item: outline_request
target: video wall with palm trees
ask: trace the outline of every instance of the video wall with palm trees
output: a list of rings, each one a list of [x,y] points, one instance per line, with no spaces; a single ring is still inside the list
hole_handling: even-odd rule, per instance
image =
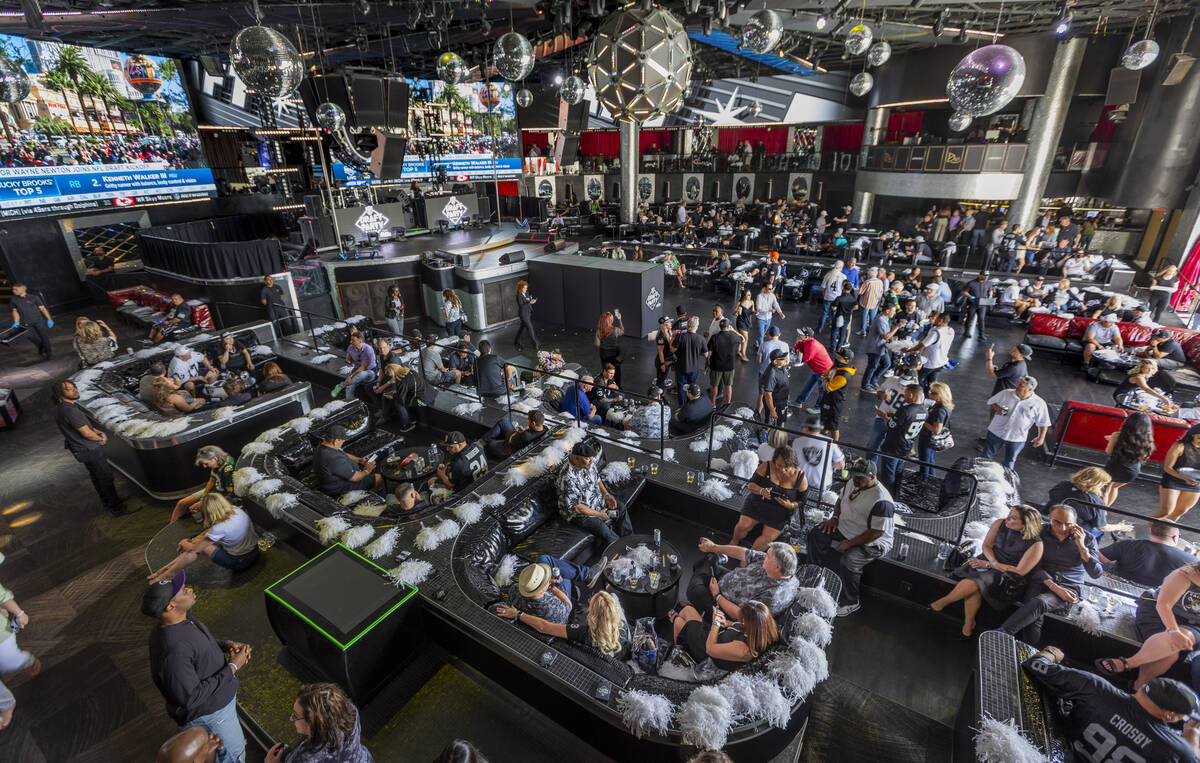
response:
[[[174,59],[86,47],[0,34],[0,52],[25,72],[29,82],[28,94],[19,101],[0,105],[0,217],[60,213],[208,196],[216,192],[211,173],[207,166],[196,130],[196,121]]]

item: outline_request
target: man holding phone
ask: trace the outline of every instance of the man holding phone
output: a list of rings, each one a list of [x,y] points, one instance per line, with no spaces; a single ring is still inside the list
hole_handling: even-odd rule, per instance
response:
[[[1079,600],[1085,573],[1093,578],[1100,578],[1104,572],[1094,537],[1077,523],[1075,510],[1067,505],[1057,505],[1051,509],[1049,522],[1045,524],[1039,538],[1043,545],[1043,554],[1038,566],[1027,577],[1026,587],[1019,608],[1008,617],[1001,626],[1001,630],[1030,644],[1036,645],[1040,642],[1043,619],[1046,614],[1064,611]]]

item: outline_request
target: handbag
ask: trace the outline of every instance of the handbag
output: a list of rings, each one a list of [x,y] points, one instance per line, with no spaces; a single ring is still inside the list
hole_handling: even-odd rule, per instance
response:
[[[952,433],[948,426],[943,426],[942,431],[936,434],[930,435],[930,446],[933,451],[938,452],[953,448],[955,444]]]
[[[1013,572],[1002,572],[996,582],[995,589],[996,598],[1009,602],[1014,602],[1020,599],[1025,589],[1026,582],[1023,577]]]
[[[974,544],[970,542],[965,543],[952,547],[943,563],[943,570],[961,578],[966,575],[959,575],[960,569],[967,565],[968,561],[972,558],[970,553],[973,549]]]

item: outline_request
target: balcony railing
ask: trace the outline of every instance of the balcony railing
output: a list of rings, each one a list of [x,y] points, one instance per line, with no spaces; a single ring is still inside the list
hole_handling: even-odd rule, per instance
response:
[[[940,173],[1018,173],[1022,172],[1029,145],[1020,143],[991,143],[984,144],[896,146],[879,146],[868,148],[865,165],[861,168],[870,171]]]

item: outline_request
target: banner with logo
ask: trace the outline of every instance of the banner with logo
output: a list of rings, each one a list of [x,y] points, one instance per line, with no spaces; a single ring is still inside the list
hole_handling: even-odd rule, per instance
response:
[[[732,195],[731,200],[736,202],[740,199],[748,203],[752,201],[754,192],[755,182],[755,175],[751,173],[747,174],[735,174],[733,178],[732,187]]]
[[[637,184],[637,199],[639,203],[645,201],[654,204],[659,202],[656,191],[655,178],[655,174],[639,174]]]
[[[604,175],[584,175],[584,197],[587,201],[604,200]]]
[[[683,177],[683,198],[689,203],[698,203],[704,201],[704,176],[701,174],[685,174]]]
[[[551,175],[537,176],[534,179],[534,190],[537,197],[546,199],[550,205],[555,205],[557,197],[557,186],[556,177]]]
[[[788,178],[788,182],[787,197],[789,201],[796,202],[807,200],[811,193],[812,177],[812,173],[791,173]]]

